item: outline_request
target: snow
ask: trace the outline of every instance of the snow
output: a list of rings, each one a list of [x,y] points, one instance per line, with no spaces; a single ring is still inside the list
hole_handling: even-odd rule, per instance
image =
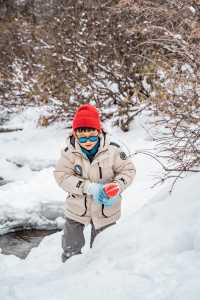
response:
[[[156,178],[161,171],[159,166],[148,157],[136,155],[133,159],[137,169],[137,174],[134,184],[124,193],[123,210],[123,215],[118,224],[109,228],[97,236],[93,248],[89,248],[90,225],[85,229],[86,243],[82,255],[72,257],[66,264],[61,263],[61,232],[45,237],[39,247],[33,249],[27,259],[23,260],[11,255],[7,256],[0,254],[0,284],[0,298],[6,300],[45,300],[81,299],[110,300],[189,300],[199,300],[200,294],[199,278],[200,274],[200,204],[199,200],[200,190],[199,186],[200,174],[194,174],[186,177],[175,185],[173,193],[169,194],[170,183],[150,189]],[[47,157],[47,161],[56,161],[65,137],[65,130],[62,124],[58,124],[45,129],[33,128],[12,134],[2,134],[1,145],[3,157],[0,164],[4,166],[4,177],[6,173],[6,157],[13,158],[11,149],[15,149],[15,156],[26,157],[26,165],[21,173],[14,167],[8,166],[7,176],[14,181],[0,188],[0,218],[13,215],[13,220],[27,221],[33,217],[35,225],[42,226],[54,219],[53,222],[62,226],[61,212],[65,194],[59,189],[54,181],[52,174],[53,166],[43,166],[39,171],[32,171],[30,166],[33,161]],[[138,118],[133,124],[130,133],[123,133],[118,129],[112,129],[113,136],[127,145],[131,153],[143,148],[148,149],[154,145],[143,126],[146,121]],[[42,219],[42,213],[50,216],[45,216],[46,220]],[[24,145],[19,146],[23,139]],[[21,177],[17,179],[16,173]],[[38,149],[35,157],[35,149]]]
[[[191,188],[198,185],[200,176],[190,176],[177,185],[173,195],[169,196],[166,190],[159,195],[151,199],[148,204],[103,233],[96,237],[93,250],[85,249],[83,255],[72,258],[63,265],[60,260],[61,250],[60,242],[62,233],[58,233],[45,238],[38,248],[34,248],[28,258],[22,261],[14,257],[0,255],[0,272],[5,274],[1,281],[1,293],[2,299],[18,299],[22,300],[29,299],[69,299],[95,299],[99,300],[114,299],[159,300],[171,299],[178,300],[199,299],[200,291],[198,280],[200,273],[200,236],[199,232],[200,214],[199,193],[191,193]]]
[[[192,6],[189,7],[189,8],[192,13],[195,14],[196,13],[196,9]]]
[[[60,228],[60,218],[63,214],[64,195],[63,195],[62,191],[58,190],[53,179],[53,168],[49,168],[41,171],[26,182],[18,180],[12,183],[2,186],[0,194],[0,218],[1,222],[0,227],[0,233],[3,234],[23,225],[24,227],[43,228],[50,228],[48,229]]]
[[[62,126],[56,125],[49,128],[36,128],[38,116],[45,111],[45,108],[38,109],[30,108],[20,114],[18,114],[10,121],[3,125],[10,128],[21,127],[23,131],[7,133],[1,133],[0,150],[0,160],[1,176],[4,180],[9,182],[9,184],[1,186],[0,193],[0,234],[3,234],[23,225],[26,227],[47,228],[52,229],[61,227],[63,223],[60,219],[63,215],[63,208],[65,195],[63,191],[58,188],[53,177],[53,167],[57,159],[60,154],[60,150],[65,141],[66,130]]]
[[[144,76],[144,79],[142,81],[142,85],[145,91],[147,91],[149,93],[151,90],[151,86],[147,81],[147,76]]]
[[[181,71],[183,72],[187,72],[191,75],[195,74],[194,73],[194,71],[191,65],[186,63],[181,66]]]

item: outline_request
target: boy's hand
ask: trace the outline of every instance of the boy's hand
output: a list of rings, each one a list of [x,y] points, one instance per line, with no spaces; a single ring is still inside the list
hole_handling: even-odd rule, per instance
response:
[[[87,193],[92,195],[95,201],[98,203],[102,204],[103,202],[102,203],[103,199],[107,196],[106,195],[104,191],[104,185],[100,183],[90,183],[89,185],[88,183]]]
[[[106,184],[104,186],[104,191],[107,197],[110,198],[118,196],[120,192],[120,188],[118,184],[114,182]]]
[[[87,193],[92,195],[95,201],[100,204],[104,204],[106,206],[111,206],[119,200],[119,197],[120,189],[118,185],[119,184],[112,182],[114,183],[104,184],[106,185],[99,183],[90,183],[87,188]]]
[[[104,191],[106,196],[102,199],[102,203],[107,207],[110,207],[117,202],[120,198],[119,196],[120,192],[120,188],[118,184],[114,182],[103,185],[104,186]]]

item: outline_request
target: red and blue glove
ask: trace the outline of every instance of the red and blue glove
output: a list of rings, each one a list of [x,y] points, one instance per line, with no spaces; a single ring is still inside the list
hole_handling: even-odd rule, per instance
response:
[[[92,195],[93,198],[97,203],[102,204],[102,200],[104,196],[104,192],[103,189],[104,185],[99,183],[91,183],[88,185],[87,192],[88,194]]]
[[[114,204],[119,200],[120,188],[118,184],[113,182],[114,183],[109,183],[104,185],[104,192],[105,196],[102,200],[102,202],[106,207],[110,207]]]
[[[88,193],[92,195],[95,201],[100,204],[104,204],[106,206],[111,206],[119,200],[119,197],[120,189],[118,185],[118,184],[113,182],[113,183],[104,184],[98,183],[91,183],[88,187]]]

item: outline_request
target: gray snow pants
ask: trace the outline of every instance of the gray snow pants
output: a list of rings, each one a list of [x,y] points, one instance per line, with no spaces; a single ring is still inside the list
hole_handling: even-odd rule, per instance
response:
[[[62,247],[63,249],[62,260],[64,256],[66,259],[72,256],[77,254],[81,254],[81,250],[82,248],[85,244],[85,240],[83,232],[85,225],[71,219],[67,218],[66,219],[64,227],[64,233],[62,236]],[[101,229],[95,229],[95,228],[92,222],[91,221],[91,226],[92,226],[91,230],[90,247],[91,249],[96,236],[105,229],[111,226],[112,225],[116,224],[115,222],[100,228]]]

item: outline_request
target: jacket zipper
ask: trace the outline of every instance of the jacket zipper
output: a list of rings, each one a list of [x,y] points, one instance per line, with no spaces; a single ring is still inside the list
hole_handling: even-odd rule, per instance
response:
[[[98,161],[99,171],[99,176],[101,180],[102,178],[102,167],[101,169],[100,165]],[[109,217],[104,214],[104,204],[102,204],[102,215],[106,218],[107,218]]]
[[[102,167],[101,169],[100,165],[98,161],[99,172],[99,176],[101,180],[102,178]]]
[[[84,199],[85,203],[84,201],[85,207],[85,212],[80,216],[85,216],[87,212],[87,198],[86,194]]]

